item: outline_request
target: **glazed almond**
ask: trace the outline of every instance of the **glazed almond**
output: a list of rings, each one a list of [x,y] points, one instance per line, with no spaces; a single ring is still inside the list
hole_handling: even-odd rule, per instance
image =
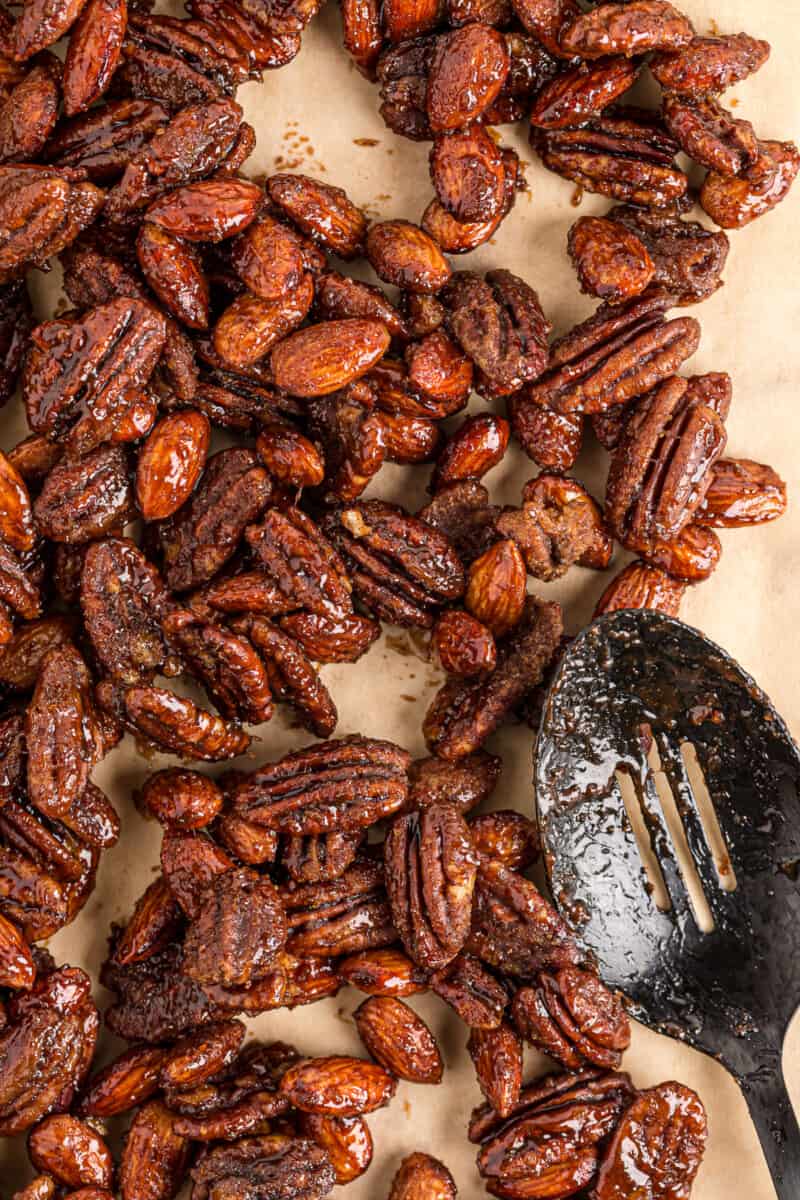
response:
[[[195,409],[182,409],[161,419],[150,434],[139,455],[136,480],[136,498],[142,517],[147,521],[164,519],[175,513],[190,496],[205,466],[210,438],[210,425],[207,417]]]
[[[285,338],[272,352],[271,365],[276,385],[292,395],[309,398],[328,395],[367,373],[387,351],[390,340],[389,332],[381,322],[365,319],[344,319],[310,326]]]
[[[447,283],[451,273],[450,268],[437,245],[430,236],[417,226],[408,221],[394,220],[373,225],[368,232],[366,247],[369,260],[379,277],[389,283],[412,292],[435,293]]]

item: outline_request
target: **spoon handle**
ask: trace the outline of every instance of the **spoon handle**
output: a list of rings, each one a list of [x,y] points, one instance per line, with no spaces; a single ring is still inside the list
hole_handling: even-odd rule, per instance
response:
[[[800,1131],[778,1062],[774,1071],[762,1070],[743,1079],[742,1087],[779,1200],[797,1200],[800,1195]]]

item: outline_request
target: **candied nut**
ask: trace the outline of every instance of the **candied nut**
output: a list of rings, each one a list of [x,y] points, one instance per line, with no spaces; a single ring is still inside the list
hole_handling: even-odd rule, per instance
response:
[[[124,447],[104,444],[78,458],[61,460],[49,472],[34,505],[34,515],[39,532],[50,540],[71,545],[82,544],[116,531],[134,517],[135,511],[126,455]]]
[[[687,154],[696,162],[722,175],[738,175],[754,162],[758,155],[758,142],[751,122],[735,118],[713,97],[681,97],[667,94],[662,101],[662,114],[667,127]]]
[[[173,943],[144,961],[118,967],[112,960],[103,965],[101,976],[102,983],[115,993],[115,1000],[105,1014],[107,1027],[119,1036],[134,1041],[142,1040],[153,1043],[168,1041],[219,1016],[219,1010],[200,987],[180,970],[180,946]]]
[[[479,413],[465,419],[459,428],[451,434],[438,457],[436,467],[429,486],[430,492],[437,493],[443,486],[463,480],[479,479],[500,462],[505,454],[510,433],[509,423],[502,418],[490,413]]]
[[[4,987],[27,990],[33,986],[36,974],[36,967],[30,947],[17,926],[0,913],[0,983]]]
[[[219,814],[224,802],[224,796],[218,785],[209,777],[188,769],[172,768],[156,772],[148,777],[141,791],[140,806],[165,826],[188,830],[200,828],[209,824]]]
[[[230,813],[223,813],[215,827],[215,833],[224,846],[242,861],[250,865],[259,865],[265,862],[272,862],[277,858],[279,836],[273,832]]]
[[[605,3],[599,9],[580,15],[560,38],[562,51],[588,59],[595,59],[609,54],[638,55],[654,50],[679,50],[691,42],[694,32],[690,21],[666,0],[629,0],[623,3]]]
[[[163,836],[161,847],[161,865],[171,892],[186,915],[193,920],[199,915],[204,890],[216,877],[234,869],[235,865],[231,858],[207,836],[168,829]]]
[[[699,525],[717,528],[733,528],[759,524],[776,519],[785,512],[787,501],[785,483],[771,467],[745,459],[719,459],[714,464],[711,481],[694,516]]]
[[[383,322],[393,336],[405,341],[409,335],[404,318],[378,286],[344,276],[335,271],[325,270],[315,278],[315,307],[328,321],[344,318],[370,318]]]
[[[241,1048],[246,1030],[241,1022],[233,1020],[219,1022],[206,1026],[175,1043],[165,1054],[162,1065],[160,1079],[165,1088],[183,1088],[194,1087],[217,1074],[232,1063]]]
[[[568,250],[579,277],[582,291],[611,303],[624,302],[643,291],[654,277],[655,268],[644,244],[634,233],[611,220],[594,217],[582,217],[570,228],[568,239]]]
[[[667,291],[680,304],[694,303],[709,296],[722,285],[721,274],[727,259],[729,244],[726,234],[707,230],[699,222],[685,221],[676,216],[636,207],[620,206],[611,210],[607,218],[623,226],[638,238],[649,255],[655,269],[653,282]]]
[[[466,823],[455,805],[437,803],[395,819],[387,835],[384,847],[387,889],[394,922],[406,949],[414,961],[429,969],[440,969],[456,956],[468,936],[477,862]]]
[[[363,394],[355,394],[356,383],[352,388],[313,400],[308,405],[308,432],[323,446],[325,457],[325,475],[322,499],[327,503],[345,502],[357,498],[380,469],[387,457],[389,437],[388,426],[381,414],[375,412],[372,394],[367,388]]]
[[[190,760],[218,761],[235,757],[245,752],[250,744],[250,737],[234,723],[226,721],[168,690],[152,686],[134,686],[119,689],[109,682],[98,684],[96,694],[101,707],[118,718],[125,727],[155,743],[166,751]]]
[[[403,1001],[393,997],[373,996],[358,1007],[353,1016],[360,1037],[370,1055],[397,1078],[420,1084],[436,1084],[441,1082],[444,1068],[439,1048],[427,1025]]]
[[[331,1056],[303,1060],[287,1070],[280,1082],[280,1093],[302,1112],[342,1117],[355,1116],[371,1112],[388,1104],[396,1090],[396,1080],[381,1066],[357,1058],[342,1056]]]
[[[322,482],[325,472],[325,464],[319,449],[296,429],[287,423],[268,422],[260,431],[256,441],[256,450],[271,476],[279,482],[293,488],[314,487]]]
[[[200,254],[192,245],[151,221],[145,221],[141,226],[136,242],[137,259],[145,279],[162,304],[174,318],[190,328],[203,330],[208,328],[210,308],[210,284],[204,272]]]
[[[657,116],[642,110],[621,109],[592,118],[578,128],[540,130],[532,125],[530,136],[531,143],[547,168],[587,190],[639,205],[666,208],[681,202],[688,188],[688,178],[673,162],[679,147]]]
[[[485,487],[475,481],[461,481],[444,487],[435,494],[432,500],[419,511],[418,517],[448,537],[464,563],[468,564],[489,548],[497,539],[495,523],[501,511],[499,507],[489,504],[489,494]]]
[[[127,1136],[119,1167],[119,1184],[121,1200],[139,1200],[140,1196],[166,1197],[175,1195],[184,1179],[190,1160],[191,1142],[174,1131],[175,1118],[160,1100],[149,1100],[135,1115]]]
[[[637,1187],[644,1184],[655,1200],[666,1200],[690,1192],[704,1153],[707,1134],[706,1110],[696,1093],[681,1084],[669,1082],[639,1093],[625,1112],[612,1137],[600,1163],[595,1189],[597,1200],[616,1200],[625,1194],[635,1177]]]
[[[275,763],[266,765],[236,783],[230,792],[233,809],[248,820],[285,834],[316,834],[329,831],[354,832],[396,812],[405,804],[407,793],[406,771],[411,758],[406,752],[388,742],[352,736],[290,753]]]
[[[361,832],[350,833],[331,832],[323,834],[291,835],[285,839],[281,860],[292,881],[302,884],[307,883],[329,882],[341,877],[354,860],[363,840]]]
[[[301,231],[327,250],[346,260],[354,258],[362,253],[367,227],[367,220],[363,212],[350,201],[344,190],[303,175],[276,174],[267,179],[267,192],[269,197],[291,220]]]
[[[455,1182],[446,1166],[434,1157],[420,1152],[414,1152],[403,1160],[392,1181],[388,1200],[455,1200],[457,1193]]]
[[[433,422],[426,418],[403,414],[390,414],[383,411],[380,416],[386,448],[386,460],[402,464],[411,464],[429,462],[434,458],[442,437],[441,429]]]
[[[581,11],[575,0],[516,0],[513,4],[514,11],[524,28],[533,34],[550,53],[559,57],[569,57],[560,47],[561,36]]]
[[[302,241],[291,228],[267,213],[262,213],[229,247],[229,258],[231,267],[250,292],[265,301],[279,301],[298,286],[305,272],[305,262]]]
[[[90,1079],[77,1106],[80,1115],[106,1118],[130,1110],[150,1097],[159,1087],[160,1071],[167,1052],[158,1047],[138,1046],[125,1051]]]
[[[712,170],[705,178],[700,193],[700,204],[716,224],[724,228],[740,228],[768,212],[784,199],[791,187],[800,166],[800,154],[793,142],[758,141],[758,158],[738,177],[729,177]]]
[[[373,1153],[373,1144],[369,1127],[362,1117],[334,1117],[303,1113],[299,1125],[301,1131],[319,1145],[328,1155],[334,1170],[337,1184],[343,1185],[361,1176],[369,1168]]]
[[[508,50],[502,34],[489,26],[477,22],[444,34],[437,39],[430,66],[425,99],[425,106],[431,129],[436,133],[462,128],[480,116],[498,97],[508,74],[510,62]]]
[[[108,102],[70,120],[60,122],[45,149],[45,157],[55,166],[80,168],[85,170],[94,183],[106,183],[116,179],[125,169],[128,163],[170,119],[166,109],[156,101],[146,100],[120,99]]]
[[[280,618],[281,628],[299,643],[309,658],[318,663],[356,662],[380,636],[380,626],[378,622],[356,614],[331,615],[300,612],[288,614]],[[0,656],[0,679],[2,676],[2,660]]]
[[[502,152],[486,131],[479,124],[435,138],[430,156],[430,169],[437,197],[442,206],[459,222],[491,221],[503,210],[505,201],[505,180],[506,170]]]
[[[442,298],[448,311],[447,323],[452,336],[480,370],[479,389],[491,395],[503,395],[515,391],[541,373],[547,362],[547,338],[551,327],[543,313],[536,292],[520,278],[505,270],[487,272],[485,280],[470,272],[455,273]]]
[[[30,1159],[37,1170],[49,1172],[61,1185],[74,1189],[86,1186],[110,1188],[113,1182],[114,1166],[112,1155],[104,1140],[92,1127],[76,1117],[62,1114],[47,1117],[30,1131],[27,1142]]]
[[[686,590],[686,583],[673,578],[660,568],[636,560],[627,566],[611,581],[598,602],[593,615],[597,617],[621,609],[648,608],[663,612],[671,616],[677,616]]]
[[[276,385],[289,394],[304,397],[326,396],[367,373],[389,348],[390,336],[383,322],[353,318],[310,326],[287,337],[274,348],[271,355],[271,365]]]
[[[537,93],[529,116],[532,125],[547,129],[555,129],[578,125],[589,117],[597,115],[617,99],[635,83],[640,69],[639,65],[621,56],[578,65],[561,72]]]
[[[258,362],[302,323],[310,309],[314,295],[313,277],[306,271],[297,287],[277,301],[266,301],[249,293],[245,293],[236,298],[222,314],[214,327],[213,336],[214,348],[226,365],[241,369]]]
[[[471,564],[468,574],[467,588],[464,601],[467,610],[493,633],[495,637],[502,637],[520,621],[524,609],[526,593],[526,574],[525,563],[515,541],[505,539],[497,542]]]
[[[432,643],[442,667],[450,674],[467,677],[483,674],[495,669],[497,653],[493,633],[476,618],[460,610],[448,610],[438,618],[432,634]]]
[[[674,578],[691,583],[699,582],[709,577],[718,564],[722,553],[721,543],[714,531],[699,524],[688,524],[672,541],[656,543],[643,553],[646,561],[665,571]]]
[[[770,43],[741,34],[707,37],[695,37],[677,53],[658,52],[650,61],[649,69],[665,91],[694,95],[716,94],[746,78],[761,67],[770,55]]]
[[[174,608],[164,617],[163,628],[169,643],[177,648],[189,672],[197,678],[223,715],[256,724],[268,721],[273,715],[272,692],[267,668],[250,641],[212,622],[205,622],[189,610]]]
[[[579,958],[578,946],[566,924],[532,882],[497,861],[482,859],[477,876],[472,928],[466,948],[487,963],[508,973],[528,978],[540,971],[573,965]]]
[[[473,369],[471,360],[455,344],[442,329],[436,329],[408,347],[406,351],[409,384],[431,400],[438,404],[440,408],[427,412],[433,418],[448,416],[457,411],[466,404],[472,387]]]
[[[371,225],[367,235],[366,248],[369,261],[380,278],[391,284],[412,292],[427,293],[436,293],[448,282],[451,271],[438,246],[428,234],[410,222],[401,220],[393,220]]]
[[[409,790],[408,809],[424,808],[432,804],[451,803],[464,815],[487,800],[494,790],[502,769],[502,760],[496,756],[480,750],[455,762],[448,762],[435,756],[416,760],[409,767]]]
[[[229,988],[246,985],[268,974],[277,954],[286,941],[286,921],[279,895],[271,881],[246,867],[216,875],[199,896],[199,909],[188,928],[183,949],[183,970],[200,984],[217,984]]]
[[[181,666],[167,642],[162,625],[170,604],[168,592],[159,574],[130,540],[118,538],[107,538],[93,543],[86,549],[80,579],[80,602],[87,633],[98,662],[107,674],[125,683],[152,679],[157,671],[175,675]]]
[[[56,1190],[56,1183],[50,1175],[39,1175],[23,1188],[14,1193],[11,1200],[52,1200]],[[101,1193],[97,1200],[108,1200],[110,1193]],[[87,1200],[95,1200],[91,1195]]]
[[[345,982],[372,996],[388,996],[401,998],[427,991],[428,972],[422,969],[397,948],[379,948],[364,951],[351,955],[337,964],[338,975]]]
[[[518,1100],[522,1083],[523,1051],[521,1041],[510,1025],[503,1023],[494,1029],[471,1029],[467,1047],[475,1067],[479,1085],[489,1105],[501,1117],[509,1116]]]
[[[598,505],[580,484],[571,479],[544,472],[524,486],[522,509],[506,509],[497,520],[497,532],[513,540],[523,554],[528,571],[538,579],[550,581],[563,575],[573,563],[601,570],[607,568],[612,552],[612,542],[603,524],[603,515]]]
[[[313,613],[335,615],[352,610],[350,595],[351,586],[342,560],[311,518],[295,507],[286,507],[283,511],[273,508],[269,509],[260,525],[250,527],[246,532],[247,542],[275,582],[291,608],[303,608]]]
[[[0,452],[0,537],[13,549],[23,553],[33,548],[36,537],[29,493],[25,482],[6,455]]]
[[[138,455],[136,481],[136,499],[142,516],[146,521],[162,519],[172,516],[185,502],[191,494],[205,466],[210,438],[210,424],[205,414],[193,409],[184,409],[165,416],[156,424]]]
[[[511,870],[522,871],[538,859],[540,854],[540,841],[538,828],[536,824],[513,810],[497,810],[474,817],[468,822],[476,851],[487,858],[500,862]]]
[[[315,959],[345,956],[362,950],[390,945],[397,941],[397,932],[394,928],[384,888],[383,869],[380,863],[367,859],[357,860],[340,878],[329,883],[294,886],[283,888],[282,897],[287,910],[287,921],[289,928],[288,951],[302,957]]]
[[[120,965],[142,961],[152,956],[172,942],[182,925],[182,915],[169,884],[163,876],[158,876],[145,890],[138,900],[131,918],[119,935],[114,948],[114,961]]]
[[[246,180],[218,178],[188,183],[153,201],[146,211],[146,220],[162,227],[175,236],[191,242],[215,242],[231,237],[243,231],[254,219],[263,201],[263,193],[257,185]]]
[[[574,967],[564,967],[554,975],[540,973],[536,987],[522,988],[516,995],[512,1004],[512,1019],[524,1038],[570,1069],[577,1069],[587,1063],[608,1069],[619,1067],[622,1053],[630,1044],[630,1024],[619,998],[609,991],[594,973]]]
[[[252,642],[264,662],[272,691],[276,698],[293,706],[302,725],[319,737],[326,738],[334,731],[338,718],[336,707],[328,691],[310,660],[306,656],[298,642],[263,617],[239,617],[231,624],[234,632],[242,634]]]
[[[312,1140],[278,1134],[243,1138],[237,1142],[215,1146],[205,1151],[191,1172],[194,1200],[209,1200],[223,1193],[229,1185],[237,1189],[244,1187],[254,1195],[295,1196],[308,1200],[323,1200],[335,1183],[335,1172],[327,1152]]]

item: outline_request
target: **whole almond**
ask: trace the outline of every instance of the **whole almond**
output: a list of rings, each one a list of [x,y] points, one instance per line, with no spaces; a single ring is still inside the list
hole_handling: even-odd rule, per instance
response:
[[[257,219],[246,231],[231,243],[229,254],[232,268],[248,289],[255,295],[266,301],[278,301],[299,284],[305,269],[302,246],[296,233],[272,216],[265,214]]]
[[[350,260],[362,253],[367,227],[367,217],[347,196],[344,190],[303,175],[277,174],[267,180],[267,191],[271,200],[288,215],[296,226],[316,242],[341,258]]]
[[[495,641],[492,632],[481,622],[469,613],[456,609],[445,611],[439,618],[434,628],[432,642],[442,666],[450,674],[465,677],[473,677],[493,670],[497,659]]]
[[[176,1117],[158,1100],[151,1100],[136,1113],[127,1135],[119,1170],[119,1187],[121,1200],[139,1200],[143,1197],[161,1200],[175,1195],[183,1181],[191,1149],[191,1142],[175,1132]]]
[[[466,404],[472,387],[473,375],[473,363],[443,330],[437,329],[407,349],[406,356],[409,383],[446,408],[442,415],[450,415]]]
[[[147,521],[163,519],[175,513],[190,496],[204,468],[210,442],[210,423],[204,413],[193,409],[183,409],[162,418],[151,432],[139,455],[136,479],[136,497],[142,517]]]
[[[509,70],[510,58],[503,34],[490,26],[480,23],[472,23],[439,37],[428,77],[426,104],[431,129],[436,133],[462,128],[480,116],[500,93]]]
[[[383,1067],[365,1060],[343,1056],[331,1056],[305,1060],[289,1068],[282,1078],[279,1090],[293,1106],[303,1112],[335,1116],[355,1116],[371,1112],[386,1105],[394,1094],[397,1082]]]
[[[300,1120],[300,1130],[327,1151],[335,1172],[337,1184],[343,1185],[361,1176],[369,1168],[373,1153],[373,1143],[368,1125],[362,1117],[335,1117],[304,1113]]]
[[[468,611],[492,631],[495,637],[500,637],[511,629],[520,619],[525,602],[527,574],[524,560],[516,544],[508,538],[493,544],[487,551],[474,561],[469,569],[465,605]]]
[[[78,1104],[78,1111],[83,1115],[104,1118],[127,1112],[146,1101],[160,1087],[160,1073],[167,1051],[159,1047],[140,1045],[125,1051],[90,1079]]]
[[[261,429],[256,441],[256,449],[271,476],[279,482],[294,488],[319,486],[324,477],[325,466],[323,456],[317,446],[291,425],[272,423]]]
[[[223,312],[214,329],[213,336],[214,348],[224,361],[234,367],[247,367],[262,358],[279,342],[300,325],[310,309],[314,293],[313,278],[310,273],[305,273],[296,287],[278,301],[267,301],[248,293],[241,295]]]
[[[256,184],[240,179],[217,178],[191,183],[178,188],[157,200],[147,209],[146,219],[162,226],[173,234],[192,242],[217,242],[242,232],[255,218],[264,198],[262,190]]]
[[[379,277],[390,284],[415,293],[436,293],[447,283],[452,270],[435,241],[418,226],[404,220],[392,220],[373,225],[370,229],[366,241],[367,257]]]
[[[199,772],[184,768],[166,768],[149,776],[142,789],[140,802],[143,809],[164,825],[179,829],[197,829],[209,824],[220,811],[224,802],[223,792],[213,780]]]
[[[455,1200],[457,1193],[455,1183],[448,1169],[437,1159],[427,1154],[416,1152],[405,1158],[393,1180],[389,1194],[388,1200]]]
[[[110,1150],[103,1139],[92,1127],[76,1117],[64,1113],[47,1117],[31,1130],[28,1139],[28,1150],[33,1165],[39,1170],[49,1172],[60,1183],[70,1188],[85,1186],[112,1187],[114,1166]]]
[[[292,395],[309,398],[331,394],[365,374],[385,354],[390,342],[389,332],[381,322],[367,319],[346,319],[312,325],[291,335],[276,346],[271,355],[271,365],[276,386]]]
[[[429,489],[434,493],[447,484],[462,480],[479,479],[502,460],[507,448],[510,432],[509,424],[505,419],[490,413],[480,413],[467,418],[446,442],[439,456]]]
[[[393,1075],[414,1083],[436,1084],[442,1081],[443,1063],[437,1043],[425,1022],[402,1001],[396,998],[373,996],[362,1004],[354,1014],[355,1023],[362,1041],[370,1054]]]
[[[623,569],[610,583],[601,597],[594,613],[595,617],[621,609],[642,608],[654,609],[676,617],[687,586],[685,582],[674,579],[661,569],[636,560]]]
[[[358,952],[344,959],[338,964],[338,975],[347,983],[370,995],[403,997],[427,991],[427,973],[410,959],[403,951],[395,948],[380,948]]]
[[[0,536],[10,547],[23,552],[31,549],[35,541],[35,532],[30,498],[27,487],[23,479],[4,453],[0,452]]]
[[[136,243],[138,261],[146,280],[164,306],[175,318],[191,328],[206,329],[209,321],[209,285],[202,268],[202,261],[196,248],[153,222],[145,221],[141,227]]]

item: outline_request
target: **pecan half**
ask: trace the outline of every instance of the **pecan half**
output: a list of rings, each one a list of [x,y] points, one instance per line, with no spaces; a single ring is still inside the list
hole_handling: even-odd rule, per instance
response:
[[[286,938],[286,921],[279,895],[273,884],[246,867],[217,875],[199,897],[199,910],[188,928],[183,949],[183,970],[201,984],[219,984],[228,988],[246,985],[261,978],[269,972]]]
[[[670,214],[634,207],[621,206],[612,209],[608,215],[609,220],[618,223],[635,235],[649,255],[655,268],[653,282],[667,291],[681,305],[705,299],[722,285],[721,275],[726,263],[730,243],[725,233],[709,231],[698,222],[686,221]]]
[[[706,1110],[696,1093],[681,1084],[670,1082],[640,1093],[626,1111],[613,1136],[601,1161],[595,1190],[598,1200],[610,1200],[624,1193],[633,1177],[649,1189],[655,1200],[665,1200],[690,1191],[704,1154],[707,1132]]]
[[[612,542],[603,524],[603,515],[599,506],[582,486],[574,480],[544,472],[524,486],[522,509],[506,509],[497,521],[497,532],[514,540],[524,556],[527,568],[534,577],[547,581],[560,577],[575,563],[596,569],[606,569],[611,557]]]
[[[267,668],[249,641],[211,622],[204,622],[188,610],[174,608],[163,620],[163,631],[170,644],[175,647],[185,663],[188,671],[201,681],[208,694],[223,715],[257,725],[267,721],[273,716],[272,696]]]
[[[337,710],[332,698],[313,664],[305,654],[298,642],[263,617],[239,617],[231,624],[235,632],[245,635],[257,649],[266,668],[272,692],[276,699],[289,703],[295,710],[301,724],[319,737],[328,737],[335,730],[338,718]]]
[[[659,52],[650,61],[650,70],[665,91],[694,95],[716,94],[746,78],[761,67],[770,55],[770,43],[741,34],[707,37],[695,37],[676,53]]]
[[[313,959],[320,959],[350,955],[362,950],[391,945],[397,940],[385,891],[382,865],[370,860],[357,861],[340,878],[330,883],[295,885],[285,888],[281,894],[286,908],[289,933],[287,948],[290,953]]]
[[[133,518],[135,512],[125,447],[103,444],[78,458],[61,459],[49,472],[34,505],[34,515],[39,532],[51,540],[69,545],[83,544],[117,531]]]
[[[275,1134],[245,1138],[232,1144],[215,1146],[206,1151],[191,1172],[194,1200],[208,1200],[229,1186],[246,1188],[254,1195],[301,1196],[306,1200],[321,1200],[328,1195],[335,1183],[335,1173],[327,1151],[311,1140]]]
[[[480,750],[455,762],[448,762],[436,756],[415,760],[409,769],[409,789],[408,804],[410,808],[424,808],[432,804],[449,803],[456,806],[462,814],[466,814],[487,800],[492,794],[498,782],[502,768],[502,761],[499,757]]]
[[[588,59],[594,59],[608,54],[639,55],[654,50],[679,50],[691,42],[694,31],[689,19],[666,0],[629,0],[629,2],[603,4],[600,9],[578,16],[562,36],[560,44],[563,51]]]
[[[622,1053],[630,1044],[630,1024],[619,998],[609,991],[595,974],[575,967],[565,967],[553,975],[544,972],[539,975],[536,987],[522,988],[515,996],[512,1005],[512,1018],[518,1030],[525,1039],[568,1068],[577,1069],[588,1063],[607,1069],[619,1067]]]
[[[300,608],[322,615],[336,616],[352,611],[351,584],[343,562],[321,530],[309,516],[296,507],[286,507],[281,510],[270,508],[261,523],[246,530],[247,542],[287,602],[287,609]]]
[[[206,711],[189,700],[163,688],[151,686],[133,686],[121,689],[108,682],[98,685],[97,696],[102,708],[118,717],[125,727],[170,752],[190,760],[218,761],[234,757],[245,752],[250,744],[250,737],[236,725]]]

